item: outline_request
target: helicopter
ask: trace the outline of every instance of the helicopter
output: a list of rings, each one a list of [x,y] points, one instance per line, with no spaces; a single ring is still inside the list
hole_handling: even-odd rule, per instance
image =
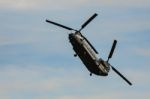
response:
[[[82,35],[81,30],[85,28],[85,27],[99,14],[95,13],[83,24],[82,24],[81,28],[78,30],[74,29],[64,25],[51,21],[47,19],[46,18],[46,22],[47,22],[60,27],[66,29],[70,31],[74,31],[74,33],[70,33],[68,36],[68,38],[73,48],[74,52],[75,52],[74,57],[77,57],[78,56],[82,62],[86,67],[90,73],[90,75],[91,77],[93,73],[94,74],[100,76],[107,76],[110,70],[111,67],[112,69],[115,73],[116,73],[130,85],[132,85],[132,83],[126,78],[113,66],[109,63],[109,59],[113,57],[112,56],[114,52],[117,42],[117,39],[116,41],[115,39],[112,45],[112,47],[108,56],[108,58],[105,62],[102,58],[98,58],[97,56],[98,52],[94,47],[88,40],[85,36]]]

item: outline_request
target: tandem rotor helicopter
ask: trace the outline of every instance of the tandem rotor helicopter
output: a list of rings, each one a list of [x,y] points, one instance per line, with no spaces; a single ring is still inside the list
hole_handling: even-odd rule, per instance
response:
[[[115,72],[122,78],[130,85],[132,85],[132,83],[128,80],[116,69],[109,63],[109,59],[112,58],[113,53],[117,43],[117,40],[114,40],[113,44],[111,49],[107,60],[105,62],[103,59],[99,58],[97,58],[96,54],[98,54],[98,52],[93,46],[87,39],[88,38],[84,37],[81,33],[81,30],[85,28],[98,14],[96,13],[93,15],[83,24],[79,30],[74,29],[63,25],[46,19],[46,23],[47,22],[60,27],[71,31],[74,31],[74,33],[70,33],[68,37],[70,42],[73,47],[73,49],[75,52],[74,57],[78,56],[89,71],[90,72],[90,76],[92,76],[92,74],[98,75],[101,76],[107,76],[109,71],[111,67],[114,72]]]

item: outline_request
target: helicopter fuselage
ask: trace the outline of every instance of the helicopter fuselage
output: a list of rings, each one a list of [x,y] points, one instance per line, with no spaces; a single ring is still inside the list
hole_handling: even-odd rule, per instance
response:
[[[97,53],[97,51],[89,41],[81,34],[81,30],[85,28],[98,14],[94,13],[96,14],[92,14],[94,15],[92,16],[83,24],[79,30],[74,29],[64,25],[48,20],[45,21],[47,22],[60,27],[71,31],[75,31],[75,33],[70,33],[68,37],[71,44],[72,44],[73,48],[73,49],[75,52],[74,56],[78,56],[89,71],[91,76],[93,74],[91,73],[102,76],[107,76],[110,69],[110,66],[114,72],[115,72],[122,78],[130,85],[132,85],[132,83],[127,79],[116,69],[111,65],[109,63],[109,59],[112,58],[113,53],[117,43],[117,40],[114,40],[113,44],[108,57],[107,61],[104,61],[104,60],[100,58],[101,59],[97,58],[98,51]]]
[[[69,40],[73,47],[73,51],[74,50],[76,54],[75,56],[77,55],[81,60],[88,70],[89,70],[90,74],[92,74],[92,73],[97,75],[106,76],[107,76],[110,69],[110,68],[109,64],[101,59],[98,59],[96,54],[94,50],[89,43],[90,42],[86,40],[88,39],[84,39],[86,38],[82,35],[81,34],[80,32],[75,32],[77,33],[70,33],[68,39],[69,37]]]

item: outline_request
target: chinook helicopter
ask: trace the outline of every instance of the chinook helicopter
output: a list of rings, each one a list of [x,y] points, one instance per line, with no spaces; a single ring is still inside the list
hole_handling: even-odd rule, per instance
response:
[[[75,52],[74,57],[77,57],[78,56],[89,71],[90,72],[90,76],[92,76],[92,74],[98,75],[101,76],[107,76],[110,70],[111,67],[114,72],[115,72],[122,78],[130,85],[132,85],[132,83],[127,79],[116,69],[109,63],[109,59],[112,58],[113,53],[117,43],[117,40],[114,40],[113,44],[111,49],[107,60],[105,61],[102,59],[97,57],[96,54],[98,54],[98,52],[94,47],[87,39],[86,37],[81,34],[81,30],[85,28],[98,14],[96,13],[94,14],[83,24],[79,30],[74,29],[58,23],[51,21],[47,19],[46,18],[46,22],[47,22],[60,27],[71,31],[74,31],[74,33],[70,33],[68,37],[70,42],[73,47],[73,49]]]

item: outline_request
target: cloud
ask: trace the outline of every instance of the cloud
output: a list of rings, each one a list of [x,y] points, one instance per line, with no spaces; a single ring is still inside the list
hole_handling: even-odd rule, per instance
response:
[[[114,96],[109,94],[109,97],[108,95],[102,96],[104,95],[98,96],[100,95],[95,95],[81,96],[68,96],[70,95],[66,96],[62,96],[57,98],[58,99],[100,99],[98,98],[107,99],[114,99]]]
[[[89,0],[12,0],[14,1],[6,0],[1,0],[0,2],[0,6],[4,8],[12,8],[20,10],[24,10],[39,9],[44,9],[42,8],[51,9],[57,9],[62,10],[60,9],[64,9],[68,8],[66,9],[77,7],[90,6],[92,4],[96,6],[100,6],[115,7],[131,7],[135,6],[140,7],[145,7],[149,6],[149,0],[125,0],[127,1],[121,0],[112,0],[108,1],[100,0],[91,0],[93,1]]]
[[[82,81],[82,76],[79,78],[70,79],[72,78],[72,75],[67,75],[65,70],[62,68],[58,68],[46,66],[42,66],[34,65],[26,66],[8,65],[2,68],[1,67],[0,74],[0,92],[2,95],[11,96],[11,93],[22,93],[21,95],[25,94],[26,93],[37,93],[37,94],[41,93],[45,93],[54,92],[62,90],[67,86],[71,86],[74,85],[74,86],[82,84],[83,80]],[[74,70],[72,70],[73,76],[74,74]],[[1,99],[1,94],[0,97]]]
[[[150,56],[150,48],[137,48],[139,49],[135,49],[135,52],[139,55],[144,56],[148,56],[146,57]]]
[[[142,72],[141,70],[137,71],[128,71],[128,73],[131,77],[134,82],[134,84],[132,88],[126,89],[127,85],[125,84],[124,88],[121,86],[117,85],[117,83],[113,86],[109,80],[109,86],[101,80],[107,79],[105,78],[103,79],[93,75],[93,77],[84,77],[83,73],[80,74],[77,69],[73,68],[69,69],[65,69],[62,67],[55,66],[53,67],[49,66],[31,65],[26,66],[20,65],[8,65],[1,68],[0,73],[0,98],[7,99],[13,99],[14,97],[18,97],[24,99],[28,98],[29,99],[47,99],[51,98],[56,99],[90,99],[92,98],[97,99],[101,98],[108,99],[119,99],[121,98],[126,99],[126,96],[130,96],[137,99],[144,96],[149,98],[149,93],[141,92],[140,92],[135,88],[139,86],[148,85],[150,81],[149,80],[148,76],[144,76],[149,74],[150,73],[144,71]],[[114,91],[116,87],[117,87],[117,91]],[[54,94],[55,95],[50,95],[50,94]]]
[[[150,5],[146,3],[149,3],[149,0],[129,0],[123,1],[125,0],[118,0],[120,1],[116,0],[111,0],[107,1],[101,0],[94,0],[97,1],[99,3],[103,4],[102,5],[112,6],[116,7],[114,6],[121,7],[121,6],[123,7],[127,6],[125,7],[138,6],[145,6],[148,5],[146,6]]]
[[[122,98],[123,99],[127,99],[125,98],[129,96],[133,98],[139,99],[143,97],[147,98],[150,97],[149,93],[140,93],[136,94],[138,93],[136,92],[129,91],[129,92],[118,90],[119,91],[115,90],[117,91],[111,91],[111,93],[109,93],[109,91],[106,93],[101,93],[86,95],[87,96],[83,95],[79,95],[81,96],[75,95],[70,96],[72,95],[70,95],[66,96],[68,95],[64,96],[66,95],[55,98],[57,99],[102,99],[100,98],[105,99],[118,99]]]
[[[143,86],[144,88],[144,85],[148,85],[150,82],[150,77],[146,75],[149,75],[150,74],[149,71],[142,69],[136,69],[133,71],[129,70],[125,72],[130,76],[131,81],[132,79],[133,85],[133,86],[137,86],[135,87],[139,86]]]
[[[54,81],[49,79],[45,80],[39,80],[38,77],[41,77],[45,75],[42,73],[44,70],[44,69],[40,71],[40,70],[37,69],[39,68],[34,68],[34,66],[24,68],[22,67],[14,66],[10,65],[12,66],[5,66],[7,67],[2,69],[4,70],[0,72],[1,76],[2,75],[0,79],[1,80],[0,87],[1,85],[1,89],[0,91],[3,93],[9,93],[14,91],[18,92],[27,91],[40,91],[38,92],[45,91],[50,91],[56,88],[57,86],[57,84],[53,82]],[[51,71],[49,68],[47,71]],[[4,80],[1,78],[5,78]]]
[[[62,9],[63,7],[67,7],[68,5],[68,7],[81,5],[85,3],[87,1],[85,0],[77,0],[73,1],[67,0],[15,0],[11,1],[7,0],[1,0],[0,3],[1,7],[8,8],[14,8],[19,10],[23,9],[21,10],[25,10],[40,9],[46,8],[53,9]]]
[[[46,24],[39,25],[39,21],[44,23],[43,12],[38,11],[38,14],[27,12],[28,13],[20,12],[19,13],[8,11],[10,12],[3,13],[2,19],[5,19],[6,24],[1,24],[3,31],[1,33],[0,40],[1,56],[3,56],[0,61],[1,61],[0,78],[0,98],[3,99],[52,99],[93,99],[91,98],[98,99],[102,98],[107,99],[118,99],[123,98],[125,99],[128,95],[134,99],[140,99],[144,97],[150,97],[149,92],[149,86],[150,81],[149,76],[149,68],[145,70],[142,66],[142,70],[132,69],[129,71],[125,71],[129,80],[133,81],[134,86],[129,88],[127,84],[121,83],[123,87],[118,84],[116,79],[123,81],[119,77],[113,78],[113,83],[111,80],[111,76],[105,78],[96,76],[90,77],[86,74],[88,72],[85,67],[77,69],[76,66],[82,64],[73,64],[80,61],[79,59],[70,61],[67,59],[69,62],[65,68],[63,60],[58,60],[60,53],[63,53],[62,58],[66,58],[68,51],[72,51],[67,39],[67,34],[63,34],[61,30],[56,29]],[[94,22],[100,22],[96,25],[92,25],[97,29],[93,29],[91,24],[89,37],[93,37],[91,41],[95,40],[95,43],[100,42],[103,44],[102,40],[106,40],[114,38],[118,35],[124,38],[134,40],[130,35],[133,30],[133,37],[137,31],[149,29],[149,14],[143,9],[139,11],[135,7],[142,7],[144,8],[149,7],[149,0],[112,0],[110,1],[94,0],[31,0],[0,0],[0,8],[5,12],[4,8],[9,10],[13,9],[22,11],[25,10],[49,10],[54,13],[47,14],[52,18],[58,19],[55,11],[65,9],[72,11],[71,9],[77,9],[86,6],[90,9],[95,9],[95,7],[101,8],[102,7],[111,8],[115,8],[108,11],[108,8],[101,16],[100,20],[105,20],[102,23],[99,20]],[[81,8],[82,11],[76,10],[76,13],[72,12],[71,15],[63,14],[63,18],[62,16],[63,10],[59,16],[62,23],[69,19],[71,24],[76,24],[77,21],[81,12],[84,12]],[[150,48],[139,48],[132,50],[137,54],[143,56],[150,56]],[[2,65],[3,59],[5,59],[4,62],[8,64],[15,59],[18,62],[20,58],[26,65],[20,65],[16,64],[8,66]],[[97,31],[102,30],[103,34],[99,33],[93,34],[93,30]],[[34,62],[38,64],[46,64],[49,66],[41,65],[34,65],[33,66]],[[99,49],[103,48],[100,43],[96,45],[100,48]],[[33,61],[35,57],[38,57],[37,61]],[[136,38],[142,38],[141,34]],[[118,11],[113,14],[117,7]],[[122,8],[126,8],[130,10],[120,9]],[[55,62],[60,66],[55,66]],[[131,11],[130,7],[131,8],[136,9]],[[111,32],[117,32],[117,34],[114,34]],[[15,52],[15,55],[9,54]],[[52,54],[56,55],[54,60],[54,58]],[[51,59],[56,61],[54,62],[50,61]],[[146,39],[144,34],[143,39]],[[139,60],[137,63],[141,64]],[[25,59],[24,57],[28,58],[30,59]],[[45,56],[47,60],[45,62]],[[3,27],[6,29],[4,31]],[[83,73],[85,69],[85,74]],[[141,92],[141,87],[143,89]],[[66,10],[63,11],[68,12]],[[137,59],[135,56],[135,60]],[[144,88],[146,88],[147,92]],[[44,27],[49,26],[46,28]]]

